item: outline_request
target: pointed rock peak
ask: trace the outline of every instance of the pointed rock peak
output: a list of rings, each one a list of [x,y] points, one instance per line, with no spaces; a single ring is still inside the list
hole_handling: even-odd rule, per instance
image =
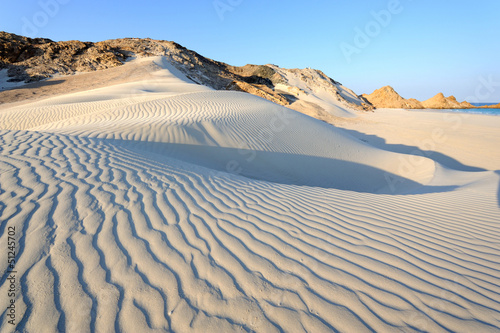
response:
[[[374,91],[372,94],[363,96],[373,105],[378,108],[404,108],[419,109],[423,106],[416,100],[407,100],[402,97],[390,86],[386,86]]]
[[[430,98],[422,102],[412,98],[406,99],[402,97],[390,86],[386,86],[376,90],[371,95],[363,95],[364,98],[368,100],[371,104],[377,108],[393,108],[416,109],[472,109],[477,107],[466,101],[458,102],[455,96],[452,95],[447,97],[441,92]],[[500,107],[500,103],[493,108]]]
[[[394,89],[394,88],[390,86],[386,86],[376,90],[371,94],[368,96],[382,96],[396,98],[402,98]]]
[[[423,102],[439,103],[443,103],[447,100],[443,93],[441,93],[441,92],[430,98]]]
[[[383,87],[377,90],[382,91],[390,93],[396,93],[396,92],[393,87],[392,87],[388,85]]]

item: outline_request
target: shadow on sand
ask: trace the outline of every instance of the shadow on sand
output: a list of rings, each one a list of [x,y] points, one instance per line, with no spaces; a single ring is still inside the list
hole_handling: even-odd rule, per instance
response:
[[[59,79],[54,79],[52,80],[46,80],[28,83],[21,86],[15,87],[6,88],[0,87],[0,93],[8,91],[18,90],[33,89],[46,87],[60,84],[64,82],[65,82],[65,80]]]
[[[449,156],[443,154],[439,152],[428,150],[422,150],[418,147],[399,144],[388,144],[385,139],[382,138],[375,135],[369,135],[353,130],[341,129],[352,136],[377,148],[393,152],[405,154],[423,156],[431,159],[448,168],[459,171],[474,172],[488,171],[485,169],[466,165]]]
[[[414,181],[368,165],[330,158],[276,152],[258,151],[243,149],[171,143],[133,141],[121,140],[105,140],[110,143],[135,150],[152,152],[164,157],[173,158],[221,172],[236,174],[253,179],[289,185],[299,185],[346,190],[369,193],[390,194],[411,194],[416,190],[420,193],[445,192],[454,190],[456,186],[426,186]]]

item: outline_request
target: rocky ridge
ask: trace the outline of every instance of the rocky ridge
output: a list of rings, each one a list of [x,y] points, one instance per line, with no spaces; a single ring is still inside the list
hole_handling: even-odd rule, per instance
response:
[[[475,107],[466,101],[462,102],[458,102],[454,96],[445,97],[443,93],[439,93],[431,98],[427,100],[422,102],[423,108],[436,109],[466,109],[473,108]]]
[[[361,95],[366,99],[373,105],[379,108],[396,108],[419,109],[423,109],[424,107],[421,102],[415,99],[406,99],[402,97],[390,86],[385,86],[375,91],[369,95]]]
[[[367,101],[328,77],[321,71],[309,69],[283,69],[273,65],[259,65],[233,66],[207,58],[174,42],[161,40],[128,38],[109,40],[95,43],[91,42],[71,41],[56,42],[45,38],[30,38],[4,32],[0,32],[0,70],[5,69],[11,82],[34,82],[49,78],[56,74],[69,75],[79,72],[95,71],[120,66],[129,59],[159,55],[167,57],[173,65],[194,82],[220,90],[233,90],[242,91],[256,95],[282,105],[294,108],[292,104],[298,99],[294,91],[299,92],[300,88],[293,90],[294,84],[287,81],[287,73],[292,73],[314,86],[320,85],[323,89],[329,91],[337,102],[348,109],[355,110],[372,110],[373,106]],[[291,90],[286,92],[275,89],[277,84],[290,86]],[[322,79],[320,83],[314,83],[313,77]],[[312,92],[302,89],[304,95]]]
[[[391,108],[414,109],[462,109],[485,108],[500,108],[500,104],[496,105],[478,107],[473,105],[466,101],[458,102],[454,96],[445,97],[443,93],[439,93],[433,97],[427,100],[421,102],[415,99],[406,99],[402,97],[390,86],[386,86],[376,90],[371,94],[368,95],[364,94],[361,96],[371,103],[375,108]]]

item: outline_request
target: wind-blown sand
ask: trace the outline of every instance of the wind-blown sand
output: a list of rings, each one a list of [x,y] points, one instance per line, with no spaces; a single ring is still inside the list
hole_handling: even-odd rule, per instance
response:
[[[383,129],[377,132],[376,113],[347,121],[341,126],[352,129],[350,133],[249,94],[214,90],[191,83],[161,58],[142,60],[147,68],[155,61],[154,80],[131,82],[15,106],[3,105],[0,111],[0,248],[7,249],[6,228],[15,226],[17,243],[16,323],[18,331],[41,332],[109,331],[142,332],[154,331],[361,332],[431,331],[436,332],[495,332],[500,330],[500,235],[498,156],[485,156],[474,148],[477,143],[493,149],[494,138],[478,136],[460,153],[460,136],[472,126],[482,133],[494,133],[499,124],[474,115],[444,143],[434,145],[435,155],[412,156],[402,149],[425,131],[415,121],[432,121],[433,114],[416,114],[411,126],[399,120],[405,136],[390,132],[392,114],[381,112]],[[7,260],[1,260],[0,307],[8,306]],[[3,310],[0,331],[13,331]]]

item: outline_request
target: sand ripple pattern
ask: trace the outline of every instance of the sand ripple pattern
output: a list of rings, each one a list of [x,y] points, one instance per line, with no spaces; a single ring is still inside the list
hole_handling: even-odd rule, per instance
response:
[[[399,154],[378,150],[340,132],[328,125],[247,94],[214,91],[182,81],[166,70],[154,84],[133,84],[62,97],[0,111],[0,254],[7,249],[7,228],[15,226],[17,243],[16,330],[20,332],[457,332],[500,332],[500,216],[497,197],[498,175],[492,171],[471,175],[473,182],[459,187],[406,192],[426,194],[389,195],[373,193],[386,180],[376,178],[386,171],[394,171]],[[0,259],[0,332],[14,331],[7,321],[8,289],[7,260]],[[411,180],[418,189],[435,174],[435,161],[423,158],[418,161],[423,173]],[[245,170],[239,176],[224,171],[227,161],[240,160]],[[360,190],[348,187],[364,181]]]
[[[418,164],[420,172],[402,173],[400,160],[408,156],[373,148],[322,122],[248,94],[225,91],[194,91],[174,95],[158,93],[131,98],[15,108],[0,113],[0,123],[4,129],[19,130],[31,130],[120,141],[138,148],[173,157],[192,163],[225,172],[235,169],[240,174],[250,178],[287,184],[318,186],[367,192],[388,192],[387,174],[391,174],[392,183],[400,184],[400,177],[404,178],[405,186],[410,188],[427,183],[434,177],[435,162],[425,157],[414,156],[411,160]]]
[[[397,332],[401,331],[464,332],[495,332],[500,330],[500,250],[499,215],[484,213],[475,207],[495,206],[495,186],[491,185],[491,201],[486,200],[472,189],[418,196],[390,196],[268,183],[220,173],[152,154],[147,156],[142,152],[96,138],[26,131],[2,130],[0,134],[0,244],[6,248],[6,226],[15,226],[19,243],[17,268],[19,272],[18,330],[33,332],[187,331],[330,332]],[[6,278],[2,275],[0,294],[6,294]],[[1,331],[9,330],[4,310]],[[2,260],[0,269],[6,271],[6,263]]]

